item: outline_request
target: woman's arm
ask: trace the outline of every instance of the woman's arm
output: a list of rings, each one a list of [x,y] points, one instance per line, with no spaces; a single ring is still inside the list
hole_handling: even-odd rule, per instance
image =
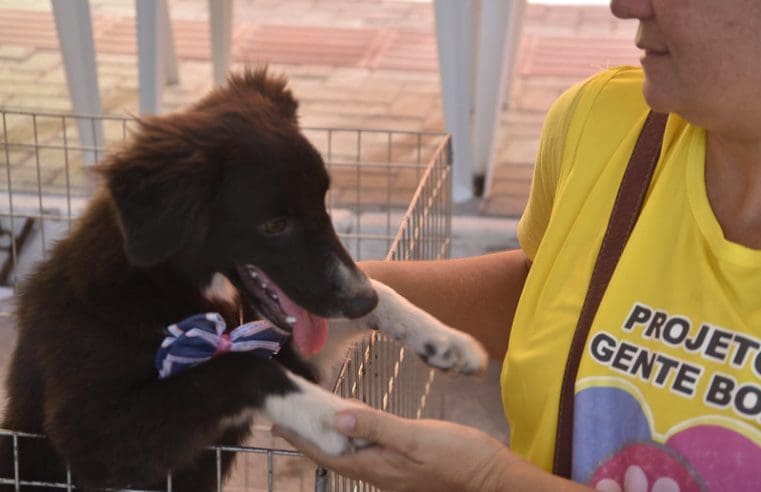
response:
[[[590,490],[582,485],[554,476],[527,462],[490,436],[473,428],[436,420],[408,420],[368,408],[344,411],[338,414],[334,423],[336,429],[350,436],[373,442],[373,446],[340,456],[326,455],[315,446],[289,431],[277,428],[276,433],[284,437],[313,460],[345,476],[365,481],[384,490],[419,492],[581,492]]]
[[[415,304],[451,326],[470,334],[479,340],[493,358],[501,360],[504,356],[515,309],[529,269],[530,261],[521,249],[517,249],[474,257],[432,261],[363,261],[358,265],[371,277],[385,283]]]

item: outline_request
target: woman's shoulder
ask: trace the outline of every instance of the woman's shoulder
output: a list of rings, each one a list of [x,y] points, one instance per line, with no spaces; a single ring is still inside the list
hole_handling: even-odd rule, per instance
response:
[[[643,74],[641,68],[627,67],[618,67],[602,71],[568,89],[555,103],[548,114],[545,124],[545,131],[550,135],[556,135],[556,165],[561,166],[556,175],[561,182],[579,160],[587,166],[593,161],[604,161],[618,148],[622,141],[631,137],[632,131],[640,125],[649,109],[642,94]]]
[[[537,157],[529,200],[518,229],[518,233],[522,248],[532,259],[541,241],[558,197],[558,190],[567,182],[572,173],[590,176],[600,172],[608,157],[647,110],[641,91],[643,77],[640,69],[629,67],[618,67],[602,71],[570,87],[554,102],[545,119]]]
[[[642,94],[643,73],[640,68],[624,66],[604,70],[570,87],[554,103],[547,114],[547,126],[554,127],[561,126],[567,134],[573,125],[586,125],[593,116],[591,123],[604,128],[608,127],[612,123],[621,123],[624,128],[638,119],[649,110]]]

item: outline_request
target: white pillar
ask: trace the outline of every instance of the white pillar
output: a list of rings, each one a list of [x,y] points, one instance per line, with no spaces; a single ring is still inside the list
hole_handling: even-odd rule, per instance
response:
[[[499,104],[500,108],[504,107],[505,101],[509,101],[514,74],[521,38],[524,14],[526,5],[526,0],[510,0],[510,12],[508,16],[509,20],[507,28],[506,44],[503,67],[501,98]],[[486,196],[490,191],[493,181],[493,177],[496,160],[495,156],[496,146],[496,142],[492,142],[491,146],[490,155],[487,161],[484,196]],[[495,124],[495,134],[499,127],[499,117],[498,115]]]
[[[509,88],[516,51],[520,40],[520,28],[525,0],[482,0],[478,44],[473,135],[473,174],[485,179],[484,195],[488,194],[495,160],[496,136],[499,130],[504,97],[509,97]]]
[[[89,0],[70,0],[66,2],[52,0],[51,2],[71,101],[74,113],[80,115],[99,116],[102,112],[99,91]],[[104,140],[102,122],[96,118],[78,118],[77,123],[81,147],[90,148],[102,147]],[[83,154],[84,164],[93,164],[96,159],[96,152],[87,149]]]
[[[435,8],[443,104],[447,130],[452,136],[454,159],[453,198],[456,203],[473,197],[473,178],[477,176],[485,179],[485,192],[488,192],[494,165],[495,138],[500,122],[500,116],[504,95],[508,93],[516,51],[519,41],[525,0],[435,0]]]
[[[179,72],[177,60],[170,14],[169,9],[168,1],[162,0],[162,7],[160,13],[161,17],[160,24],[161,41],[164,45],[165,61],[165,80],[166,84],[171,85],[179,83]]]
[[[220,85],[224,82],[228,72],[231,60],[232,33],[233,31],[233,4],[232,0],[208,0],[209,8],[210,31],[211,43],[211,50],[213,70],[213,80],[216,85]]]
[[[444,115],[446,123],[446,130],[452,135],[453,155],[452,197],[454,202],[463,202],[473,197],[472,178],[471,115],[473,59],[472,0],[436,0],[434,4],[436,21],[436,30]]]
[[[165,52],[166,46],[163,41],[162,10],[166,7],[162,4],[167,0],[135,0],[136,12],[136,24],[138,51],[139,113],[160,113],[162,104],[162,90],[165,77]]]

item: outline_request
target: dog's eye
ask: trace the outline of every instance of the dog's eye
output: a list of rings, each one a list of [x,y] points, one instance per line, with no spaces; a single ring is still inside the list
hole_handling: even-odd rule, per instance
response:
[[[270,236],[279,234],[285,231],[289,224],[288,219],[281,217],[269,221],[259,226],[259,230],[265,235]]]

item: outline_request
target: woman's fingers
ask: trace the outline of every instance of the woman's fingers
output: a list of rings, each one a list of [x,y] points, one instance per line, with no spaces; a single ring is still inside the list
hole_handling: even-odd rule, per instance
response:
[[[371,409],[349,409],[337,413],[333,423],[335,429],[351,437],[361,439],[370,443],[379,445],[385,448],[399,452],[414,460],[414,453],[419,444],[418,430],[415,425],[410,425],[410,421],[390,414]]]
[[[285,439],[315,462],[347,477],[368,481],[378,484],[385,478],[395,475],[395,471],[403,462],[407,461],[405,457],[391,450],[376,446],[362,449],[353,452],[338,456],[326,454],[316,446],[293,432],[284,428],[274,427],[272,433]]]

